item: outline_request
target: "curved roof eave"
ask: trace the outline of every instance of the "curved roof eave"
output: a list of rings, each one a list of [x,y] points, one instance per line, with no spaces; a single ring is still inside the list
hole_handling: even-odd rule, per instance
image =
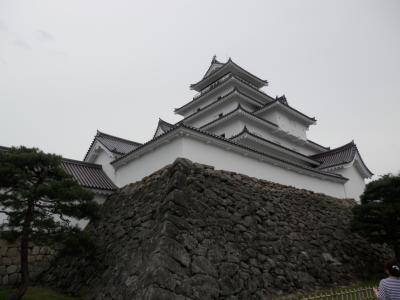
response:
[[[304,120],[306,123],[311,125],[316,123],[316,121],[315,117],[310,117],[289,105],[286,105],[277,100],[273,100],[275,101],[268,103],[263,107],[253,113],[258,114],[270,109],[278,105],[281,108],[291,112],[297,116],[300,119]]]
[[[249,101],[255,104],[260,106],[263,105],[262,103],[248,95],[236,88],[235,88],[220,98],[216,100],[205,106],[199,110],[186,117],[182,120],[180,121],[183,122],[191,118],[196,115],[205,111],[217,104],[221,103],[226,100],[235,93],[241,95]]]
[[[274,123],[267,120],[261,118],[257,116],[246,110],[239,104],[236,109],[235,109],[219,118],[211,121],[209,123],[205,124],[199,128],[202,130],[205,128],[206,128],[211,125],[215,125],[215,123],[221,122],[221,121],[233,116],[234,114],[243,113],[248,115],[255,119],[264,124],[268,124],[268,126],[272,126],[275,128],[279,128],[279,126]]]
[[[179,129],[184,129],[189,130],[202,135],[218,140],[251,152],[282,163],[288,165],[292,166],[299,169],[323,176],[342,182],[348,181],[348,178],[342,176],[342,175],[331,173],[324,171],[300,165],[293,162],[286,161],[284,160],[256,150],[237,143],[228,139],[201,130],[197,128],[192,127],[182,124],[180,124],[169,131],[145,143],[141,146],[135,149],[123,156],[111,162],[112,165],[116,164],[116,163],[128,158],[133,154],[143,149],[149,145],[154,143],[164,137],[173,133]]]
[[[283,146],[263,138],[252,133],[248,130],[246,126],[245,125],[243,129],[241,132],[230,138],[232,140],[234,140],[239,137],[246,134],[252,137],[253,138],[260,140],[264,142],[272,145],[278,148],[280,148],[293,154],[301,157],[306,161],[313,164],[317,166],[321,164],[320,162],[305,155],[301,153],[285,147]]]
[[[317,160],[322,160],[322,164],[320,167],[321,170],[332,170],[341,168],[355,164],[353,163],[358,163],[360,167],[360,172],[364,174],[366,178],[370,178],[373,174],[369,169],[364,162],[358,149],[354,141],[352,141],[344,145],[315,155],[309,156]],[[324,166],[324,159],[328,159],[325,163],[328,165]],[[339,161],[334,162],[335,159]]]
[[[196,83],[190,85],[190,88],[194,90],[199,91],[209,84],[207,82],[211,83],[212,81],[212,77],[217,77],[223,73],[227,68],[231,66],[238,69],[241,73],[242,72],[252,79],[256,82],[258,83],[256,88],[260,88],[264,86],[268,85],[268,81],[260,78],[249,72],[241,67],[235,63],[229,58],[227,62],[225,63],[219,68],[214,72],[213,72]]]

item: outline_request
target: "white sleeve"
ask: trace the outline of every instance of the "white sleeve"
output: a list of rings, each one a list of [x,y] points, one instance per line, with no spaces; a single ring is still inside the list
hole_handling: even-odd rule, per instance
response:
[[[381,300],[387,300],[386,291],[386,286],[384,282],[384,280],[381,280],[379,284],[378,293],[378,299]]]

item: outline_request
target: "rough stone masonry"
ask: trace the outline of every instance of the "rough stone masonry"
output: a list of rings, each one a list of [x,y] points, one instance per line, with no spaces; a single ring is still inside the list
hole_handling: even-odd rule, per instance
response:
[[[0,286],[7,286],[17,284],[20,280],[20,245],[19,241],[11,242],[0,238]],[[30,274],[31,279],[35,279],[39,274],[50,266],[50,261],[55,257],[55,250],[49,247],[30,244],[28,251],[29,254],[28,259]]]
[[[73,260],[62,258],[56,261],[51,271],[46,273],[43,280],[58,288],[74,293],[82,293],[85,299],[107,300],[114,299],[178,300],[203,299],[270,299],[276,295],[338,284],[345,284],[364,275],[380,271],[386,254],[381,247],[368,244],[365,240],[350,232],[351,207],[354,203],[350,200],[340,200],[311,192],[269,182],[230,172],[215,170],[211,167],[193,163],[184,159],[178,159],[172,164],[137,182],[126,186],[107,199],[102,209],[102,216],[99,221],[91,223],[87,229],[97,240],[97,254],[93,257],[80,257]]]

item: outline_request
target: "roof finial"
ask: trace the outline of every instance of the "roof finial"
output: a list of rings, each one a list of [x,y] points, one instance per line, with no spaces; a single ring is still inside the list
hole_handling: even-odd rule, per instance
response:
[[[216,57],[218,57],[214,54],[213,58],[212,59],[212,63],[216,62],[217,61]]]
[[[288,102],[286,97],[284,93],[283,95],[279,97],[277,95],[276,100],[277,100],[283,104],[286,105],[288,105]]]

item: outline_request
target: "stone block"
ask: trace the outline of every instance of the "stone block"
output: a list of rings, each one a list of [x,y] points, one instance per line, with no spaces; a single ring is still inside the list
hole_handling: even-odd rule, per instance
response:
[[[34,246],[32,249],[32,250],[31,254],[34,255],[35,255],[39,254],[40,248],[38,246]]]
[[[3,257],[2,260],[2,264],[6,266],[8,266],[12,264],[12,260],[8,257]]]
[[[6,255],[9,257],[13,257],[18,256],[20,255],[19,250],[18,248],[14,247],[10,248],[8,248]]]
[[[17,272],[18,268],[19,267],[15,265],[11,265],[7,267],[7,274],[9,274],[9,275]]]
[[[5,244],[4,246],[0,246],[0,257],[3,256],[5,256],[7,252],[8,248]]]
[[[147,291],[146,296],[145,294],[144,300],[185,300],[185,297],[180,295],[178,295],[170,291],[156,287],[150,287]]]
[[[183,265],[187,267],[190,263],[190,256],[183,246],[176,241],[170,238],[166,237],[162,237],[162,239],[159,246],[162,250],[166,252],[166,254],[173,258],[179,262]]]
[[[18,255],[19,256],[12,257],[11,260],[12,260],[12,264],[20,264],[20,256]]]
[[[206,275],[200,274],[196,274],[189,279],[189,283],[192,287],[193,294],[193,298],[198,299],[216,299],[218,296],[220,292],[219,288],[218,283],[213,277]]]
[[[39,252],[40,254],[45,255],[49,254],[50,252],[50,251],[49,247],[47,247],[43,246],[45,247],[40,247]]]
[[[13,285],[17,283],[18,283],[19,279],[19,274],[17,273],[12,273],[14,274],[8,275],[8,284]]]
[[[201,273],[209,275],[216,277],[217,275],[217,271],[213,264],[206,258],[202,256],[196,256],[193,260],[191,267],[192,267],[192,271],[194,274]]]
[[[5,286],[9,284],[8,275],[4,275],[2,278],[2,285],[6,285]]]

